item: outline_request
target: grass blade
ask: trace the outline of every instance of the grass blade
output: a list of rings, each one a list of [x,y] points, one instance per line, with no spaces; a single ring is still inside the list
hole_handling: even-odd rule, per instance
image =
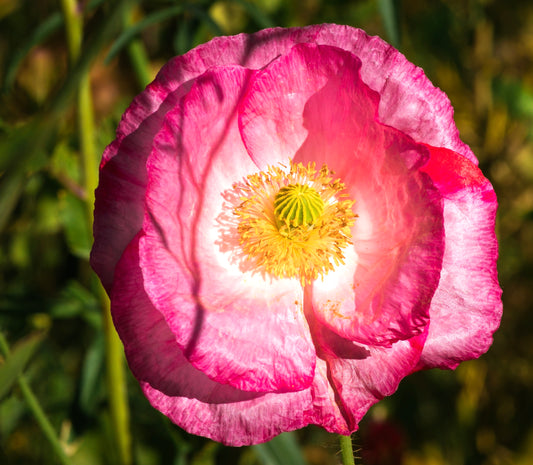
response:
[[[378,0],[378,5],[383,21],[386,33],[391,44],[396,48],[400,48],[400,34],[398,22],[398,17],[394,0]]]
[[[292,432],[287,432],[279,435],[266,443],[252,446],[262,464],[265,465],[285,465],[289,464],[294,465],[306,465],[307,463],[296,440],[296,435]]]
[[[9,354],[6,354],[6,359],[4,364],[0,366],[0,399],[7,394],[23,372],[27,364],[44,338],[44,333],[35,333],[18,342]]]

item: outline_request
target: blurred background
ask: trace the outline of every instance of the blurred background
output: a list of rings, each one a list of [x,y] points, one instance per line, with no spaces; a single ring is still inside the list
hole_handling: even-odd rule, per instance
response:
[[[115,344],[103,313],[105,298],[88,264],[92,192],[101,152],[112,139],[122,112],[168,59],[218,35],[252,32],[269,26],[295,26],[331,22],[359,27],[392,43],[444,90],[451,100],[462,139],[472,147],[499,197],[500,281],[504,291],[504,317],[491,350],[479,360],[463,363],[455,372],[434,370],[415,374],[401,382],[398,392],[372,408],[353,437],[358,464],[463,465],[533,464],[533,346],[532,342],[533,276],[533,2],[526,0],[401,0],[189,0],[118,0],[114,1],[0,0],[0,464],[152,464],[323,465],[340,463],[338,439],[315,426],[282,436],[264,445],[233,449],[183,432],[147,404],[130,372],[123,370],[128,392],[114,392],[106,383],[106,366],[120,366],[121,360],[106,359],[106,343]],[[131,430],[131,437],[118,445],[114,437],[117,415]],[[127,397],[131,418],[123,411],[113,412],[113,395]]]

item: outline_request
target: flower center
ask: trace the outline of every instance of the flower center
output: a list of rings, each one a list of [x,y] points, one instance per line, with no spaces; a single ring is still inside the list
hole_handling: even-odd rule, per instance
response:
[[[237,228],[240,246],[247,264],[254,270],[279,278],[299,278],[302,284],[309,283],[333,270],[337,265],[344,263],[343,249],[351,243],[351,230],[356,218],[352,210],[354,202],[343,195],[344,185],[339,179],[333,180],[331,171],[324,165],[318,172],[312,162],[306,167],[300,163],[296,164],[291,163],[289,167],[270,167],[265,171],[250,175],[242,182],[234,185],[233,189],[241,201],[232,211],[237,217]]]
[[[274,213],[278,226],[283,225],[298,227],[304,224],[313,224],[320,216],[323,212],[324,208],[324,202],[317,191],[308,185],[292,184],[281,188],[274,198]]]

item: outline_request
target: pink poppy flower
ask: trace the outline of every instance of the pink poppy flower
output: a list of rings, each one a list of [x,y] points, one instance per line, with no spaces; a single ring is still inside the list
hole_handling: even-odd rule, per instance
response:
[[[103,154],[96,200],[92,265],[110,295],[114,320],[132,370],[150,403],[187,431],[233,446],[263,442],[280,433],[316,423],[331,432],[349,435],[370,406],[395,391],[403,376],[430,367],[455,368],[461,361],[478,357],[488,349],[501,317],[501,294],[496,273],[497,245],[494,228],[497,201],[491,183],[481,174],[473,152],[459,138],[449,100],[405,57],[382,40],[347,26],[322,25],[292,29],[270,29],[253,34],[218,38],[170,61],[125,112],[115,139]]]

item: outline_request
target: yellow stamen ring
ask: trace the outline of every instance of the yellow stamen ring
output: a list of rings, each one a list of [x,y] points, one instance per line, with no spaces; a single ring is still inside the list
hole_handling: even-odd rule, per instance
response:
[[[351,242],[351,229],[356,219],[352,209],[354,202],[343,195],[344,185],[339,179],[333,181],[332,174],[325,164],[318,172],[312,162],[305,167],[301,163],[295,164],[291,163],[289,169],[282,167],[270,167],[265,171],[248,176],[243,182],[234,186],[235,191],[241,193],[241,203],[234,208],[234,213],[237,217],[239,241],[249,268],[279,278],[299,278],[302,284],[308,283],[326,274],[337,266],[344,263],[343,249]]]

